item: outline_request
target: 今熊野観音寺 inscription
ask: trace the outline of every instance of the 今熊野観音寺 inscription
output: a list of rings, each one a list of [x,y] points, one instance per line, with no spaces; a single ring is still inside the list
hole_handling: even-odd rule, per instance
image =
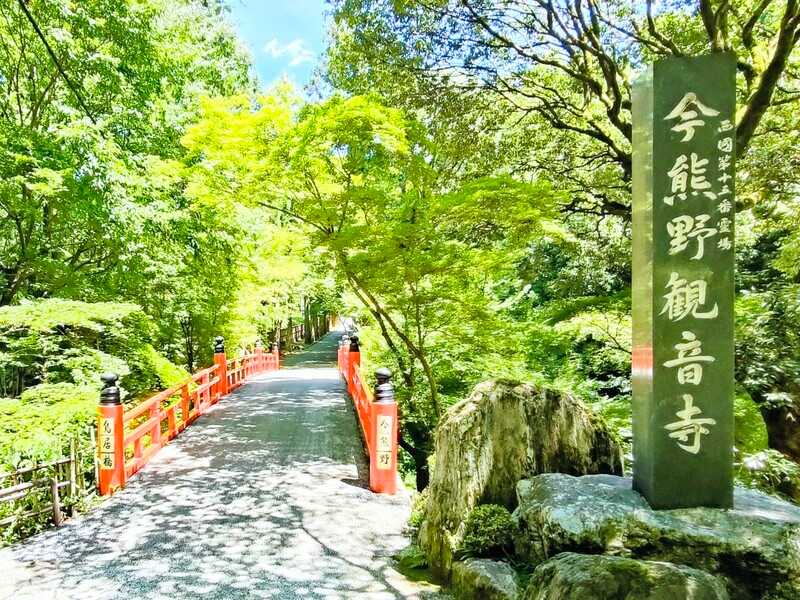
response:
[[[655,508],[702,506],[729,507],[732,503],[733,405],[733,262],[735,58],[727,53],[693,58],[669,58],[656,63],[635,83],[633,97],[634,150],[633,247],[633,321],[634,485]]]

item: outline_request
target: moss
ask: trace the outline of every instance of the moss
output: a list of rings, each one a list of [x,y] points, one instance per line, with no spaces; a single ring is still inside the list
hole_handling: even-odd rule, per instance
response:
[[[543,564],[533,573],[524,598],[557,598],[565,600],[578,600],[590,598],[594,600],[613,600],[619,598],[630,600],[640,600],[690,598],[697,600],[719,600],[727,597],[724,581],[705,572],[685,566],[663,562],[650,562],[615,556],[598,556],[563,553]]]
[[[426,569],[428,566],[427,558],[422,550],[416,544],[411,544],[395,556],[400,570],[404,572],[421,569]]]
[[[412,501],[411,514],[408,521],[409,527],[415,530],[418,530],[424,520],[425,514],[425,510],[429,495],[429,488],[427,488],[419,493],[415,494]]]
[[[438,585],[442,582],[431,569],[425,554],[416,544],[411,544],[394,556],[396,570],[408,580],[425,584],[431,584]]]

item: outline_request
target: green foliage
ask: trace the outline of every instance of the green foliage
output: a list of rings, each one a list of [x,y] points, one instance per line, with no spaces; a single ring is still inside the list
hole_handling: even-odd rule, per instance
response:
[[[796,500],[800,500],[800,466],[777,450],[767,449],[743,457],[741,462],[737,463],[736,480],[740,483],[773,494],[779,494],[787,496]]]
[[[146,396],[150,391],[167,389],[186,381],[190,377],[190,373],[185,369],[175,364],[170,361],[149,344],[144,344],[127,358],[130,366],[130,374],[124,380],[126,387],[133,390],[136,397]]]
[[[512,537],[515,526],[511,514],[505,507],[492,504],[478,505],[473,509],[466,521],[463,540],[459,551],[462,555],[472,557],[501,558],[507,556],[512,547]]]
[[[155,350],[152,346],[146,345],[142,351],[151,366],[158,382],[152,389],[167,389],[182,383],[190,377],[190,373],[185,369],[172,363],[162,355]]]
[[[0,470],[5,471],[62,458],[71,438],[85,438],[86,427],[94,425],[98,400],[97,389],[63,382],[54,384],[41,384],[27,389],[19,399],[8,399],[0,401]]]
[[[121,323],[127,318],[141,310],[138,305],[106,302],[90,303],[53,298],[36,302],[25,302],[19,305],[0,307],[0,328],[26,328],[30,330],[42,332],[51,332],[56,329],[69,329],[102,332],[110,325]]]
[[[94,479],[93,446],[87,429],[95,427],[98,393],[94,386],[87,387],[64,382],[52,384],[42,384],[27,388],[19,399],[0,399],[0,472],[9,472],[50,462],[68,456],[72,445],[76,451],[77,471],[90,486]],[[3,529],[0,544],[9,543],[43,529],[49,525],[50,513],[45,509],[50,502],[49,486],[45,485],[22,500],[0,505],[0,519],[32,511],[44,511],[37,516],[17,519]],[[69,510],[81,503],[81,499],[69,496],[66,490],[62,490],[62,508]],[[35,477],[47,479],[56,475],[56,467],[50,467],[36,472]]]
[[[129,386],[126,377],[130,371],[125,359],[134,353],[148,336],[149,325],[140,308],[132,304],[92,303],[48,299],[0,308],[0,382],[4,396],[14,396],[23,393],[26,387],[40,383],[53,383],[66,382],[100,389],[100,374],[110,371],[121,376],[123,386]],[[155,388],[139,389],[132,380],[128,390],[135,393]]]
[[[423,569],[426,569],[429,565],[427,557],[422,549],[414,543],[403,550],[394,557],[397,561],[399,571],[408,577],[410,575],[413,580],[413,572]]]
[[[742,455],[753,455],[768,449],[768,434],[765,422],[757,405],[746,391],[738,390],[734,402],[735,446]]]
[[[425,512],[429,496],[429,488],[427,488],[421,492],[416,492],[412,498],[411,513],[408,522],[409,527],[416,532],[421,525],[425,517]]]
[[[737,79],[741,118],[737,135],[737,240],[736,381],[757,403],[738,419],[753,426],[739,444],[761,446],[764,434],[755,412],[764,413],[772,444],[800,461],[796,422],[800,424],[800,359],[798,271],[800,243],[796,225],[800,213],[796,116],[792,100],[798,63],[797,20],[786,20],[797,7],[784,3],[739,2],[711,7],[722,26],[716,33],[705,25],[699,12],[671,3],[655,8],[650,22],[629,3],[605,2],[570,8],[560,4],[416,2],[337,0],[333,2],[334,29],[328,50],[326,81],[353,94],[370,94],[391,107],[401,107],[425,126],[426,154],[435,167],[427,177],[432,205],[438,195],[455,202],[454,226],[435,224],[449,248],[461,250],[459,242],[498,243],[506,263],[499,267],[467,251],[462,262],[440,253],[439,266],[452,264],[460,279],[454,295],[446,277],[429,278],[442,304],[416,292],[411,251],[397,265],[388,254],[403,245],[436,255],[436,236],[414,236],[419,212],[404,213],[413,228],[387,210],[381,216],[404,224],[392,238],[392,226],[364,238],[371,248],[387,248],[381,259],[387,269],[401,273],[404,290],[382,282],[376,292],[404,334],[413,335],[422,321],[423,352],[434,374],[426,386],[438,390],[441,407],[463,396],[473,383],[511,369],[522,378],[542,377],[575,390],[620,429],[630,428],[630,152],[630,85],[644,64],[677,52],[688,57],[725,48],[735,53],[744,76]],[[557,233],[540,226],[524,247],[513,246],[514,230],[496,226],[493,215],[520,206],[497,182],[510,173],[516,182],[547,178],[555,190],[567,192],[555,198]],[[393,357],[402,376],[400,396],[419,407],[432,392],[420,393],[419,358],[397,341],[370,348],[382,362]],[[563,57],[553,55],[541,39],[565,40]],[[770,82],[761,77],[770,57],[782,53]],[[361,282],[374,269],[363,260],[354,269]],[[780,29],[790,23],[789,38],[794,42],[779,49]],[[432,410],[417,410],[413,422],[433,422]],[[374,306],[360,313],[361,322],[375,323]],[[772,95],[757,97],[761,85],[774,86]],[[443,305],[454,312],[450,322],[445,322]],[[493,310],[471,310],[479,302]],[[496,44],[500,38],[515,41],[512,45]],[[480,294],[469,285],[480,280]],[[743,24],[758,23],[758,33]],[[457,50],[448,40],[461,40]]]
[[[139,307],[130,304],[88,303],[50,299],[0,308],[0,381],[5,383],[5,396],[19,396],[0,401],[0,463],[10,470],[21,464],[31,464],[60,458],[66,445],[76,437],[83,446],[89,444],[86,428],[94,425],[101,384],[100,374],[111,371],[119,375],[123,393],[136,399],[186,380],[190,373],[173,364],[146,342],[150,327]]]
[[[72,347],[64,350],[63,354],[51,358],[48,362],[46,380],[50,382],[67,381],[83,387],[90,387],[98,390],[102,387],[100,375],[109,372],[117,374],[122,380],[126,380],[130,370],[125,361],[101,351],[86,347]]]
[[[0,207],[0,305],[42,295],[103,298],[113,297],[122,280],[150,292],[150,268],[165,259],[175,265],[180,257],[154,251],[160,242],[165,250],[184,222],[193,219],[180,195],[178,158],[183,154],[178,138],[195,113],[197,98],[201,93],[227,93],[249,85],[248,64],[221,15],[219,2],[198,3],[179,0],[90,0],[65,9],[59,0],[43,0],[29,7],[81,97],[76,96],[54,69],[53,61],[16,1],[1,5],[0,36],[8,43],[0,61],[3,91],[0,95]]]
[[[800,394],[800,351],[800,288],[796,285],[782,287],[773,285],[769,291],[743,294],[736,302],[736,379],[759,404],[769,408],[778,408],[790,406],[795,402],[794,396]]]

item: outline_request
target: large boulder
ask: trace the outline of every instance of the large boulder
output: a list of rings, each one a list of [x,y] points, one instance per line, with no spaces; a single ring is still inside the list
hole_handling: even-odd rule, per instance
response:
[[[468,398],[451,407],[438,426],[435,444],[435,463],[425,515],[420,531],[419,540],[433,567],[441,576],[448,577],[454,553],[460,546],[467,517],[476,505],[490,503],[503,505],[512,511],[516,505],[516,485],[519,480],[538,473],[561,472],[574,474],[601,473],[621,474],[622,470],[622,452],[619,444],[602,421],[579,400],[567,394],[531,385],[502,381],[490,381],[479,384]]]
[[[702,571],[684,566],[661,562],[644,561],[620,557],[563,553],[539,566],[531,578],[523,596],[524,600],[684,600],[729,600],[725,585],[720,579]]]
[[[513,515],[516,522],[515,547],[517,555],[536,565],[562,552],[572,552],[621,555],[639,559],[663,561],[690,566],[726,578],[730,598],[748,600],[774,599],[797,600],[800,596],[800,508],[752,490],[736,488],[733,510],[699,508],[659,511],[651,510],[644,499],[632,489],[630,479],[603,475],[578,477],[561,474],[546,474],[520,481],[518,487],[519,504]]]
[[[503,562],[486,559],[467,559],[460,562],[453,562],[452,569],[451,587],[455,597],[464,600],[515,600],[520,596],[515,572],[511,566]]]

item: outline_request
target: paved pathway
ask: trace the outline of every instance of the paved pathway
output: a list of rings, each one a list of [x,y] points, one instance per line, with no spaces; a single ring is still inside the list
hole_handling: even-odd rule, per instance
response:
[[[391,555],[408,544],[401,532],[408,515],[408,496],[375,496],[365,487],[367,468],[354,415],[335,367],[337,333],[330,335],[308,350],[287,360],[288,369],[259,376],[226,398],[169,445],[119,493],[85,517],[0,552],[0,599],[181,599],[185,598],[368,599],[419,598],[428,595],[392,569]]]

